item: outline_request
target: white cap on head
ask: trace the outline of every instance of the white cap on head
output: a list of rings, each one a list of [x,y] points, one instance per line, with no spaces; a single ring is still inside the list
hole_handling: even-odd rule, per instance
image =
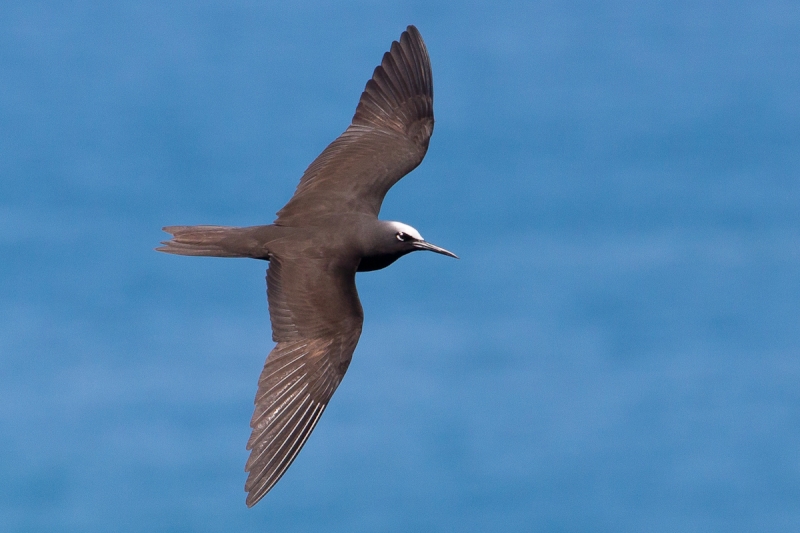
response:
[[[402,232],[418,240],[424,240],[420,233],[414,228],[406,224],[400,222],[392,221],[388,223],[398,232]]]

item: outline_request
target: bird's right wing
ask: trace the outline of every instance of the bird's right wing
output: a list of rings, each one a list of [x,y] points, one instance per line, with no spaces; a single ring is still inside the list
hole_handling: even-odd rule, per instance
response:
[[[277,344],[268,357],[259,380],[251,426],[252,432],[246,448],[252,450],[245,469],[249,473],[245,488],[248,493],[246,504],[251,506],[258,502],[277,482],[292,463],[314,428],[346,371],[360,335],[363,315],[355,286],[355,267],[350,275],[320,259],[282,259],[271,257],[267,277],[268,298],[274,338]]]
[[[419,31],[410,25],[398,41],[394,42],[367,83],[350,126],[314,160],[305,172],[293,197],[278,213],[276,225],[310,225],[326,215],[344,213],[362,213],[377,216],[386,193],[395,183],[421,163],[425,155],[433,129],[433,95],[432,74],[428,53]]]

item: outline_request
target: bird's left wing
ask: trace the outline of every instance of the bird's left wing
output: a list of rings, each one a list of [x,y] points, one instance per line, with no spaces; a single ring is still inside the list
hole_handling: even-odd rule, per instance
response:
[[[377,217],[386,193],[401,178],[420,164],[426,153],[434,125],[432,72],[428,53],[419,31],[412,25],[391,46],[364,89],[350,126],[315,159],[304,173],[293,197],[278,213],[276,224],[289,226],[314,224],[326,216],[347,213],[360,213]]]
[[[267,275],[268,298],[274,339],[277,344],[267,359],[259,380],[254,412],[251,422],[252,432],[246,448],[252,450],[245,469],[249,473],[245,488],[248,493],[246,504],[252,507],[273,487],[292,463],[316,425],[347,369],[360,335],[363,315],[355,286],[355,270],[341,269],[320,259],[281,259],[272,256]]]

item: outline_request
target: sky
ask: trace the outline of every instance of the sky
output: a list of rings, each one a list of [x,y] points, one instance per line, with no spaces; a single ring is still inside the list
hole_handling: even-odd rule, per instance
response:
[[[787,1],[286,2],[223,1],[45,2],[0,2],[0,525],[12,532],[305,532],[497,531],[554,532],[795,532],[800,526],[800,171],[800,3]],[[409,23],[417,25],[427,43],[434,72],[436,127],[425,162],[387,195],[381,218],[411,223],[429,240],[460,255],[460,262],[433,254],[414,254],[379,272],[357,275],[366,318],[362,337],[346,376],[300,456],[273,490],[252,510],[244,506],[245,448],[258,374],[271,347],[262,262],[169,256],[154,252],[166,224],[270,224],[312,159],[349,124],[363,86],[384,53]]]

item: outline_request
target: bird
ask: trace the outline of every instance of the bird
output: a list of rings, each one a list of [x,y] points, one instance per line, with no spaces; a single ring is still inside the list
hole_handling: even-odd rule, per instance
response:
[[[432,70],[427,49],[418,28],[410,24],[386,52],[363,91],[350,125],[306,169],[292,197],[278,212],[273,224],[247,227],[210,226],[167,226],[162,229],[172,237],[155,250],[176,255],[251,258],[269,261],[266,277],[268,307],[274,344],[259,377],[247,449],[251,452],[246,463],[246,506],[251,507],[261,500],[287,471],[318,422],[348,368],[361,333],[364,315],[355,284],[356,273],[383,269],[410,252],[426,250],[456,258],[456,254],[426,241],[416,229],[404,223],[378,219],[383,199],[391,187],[423,161],[434,127]]]

